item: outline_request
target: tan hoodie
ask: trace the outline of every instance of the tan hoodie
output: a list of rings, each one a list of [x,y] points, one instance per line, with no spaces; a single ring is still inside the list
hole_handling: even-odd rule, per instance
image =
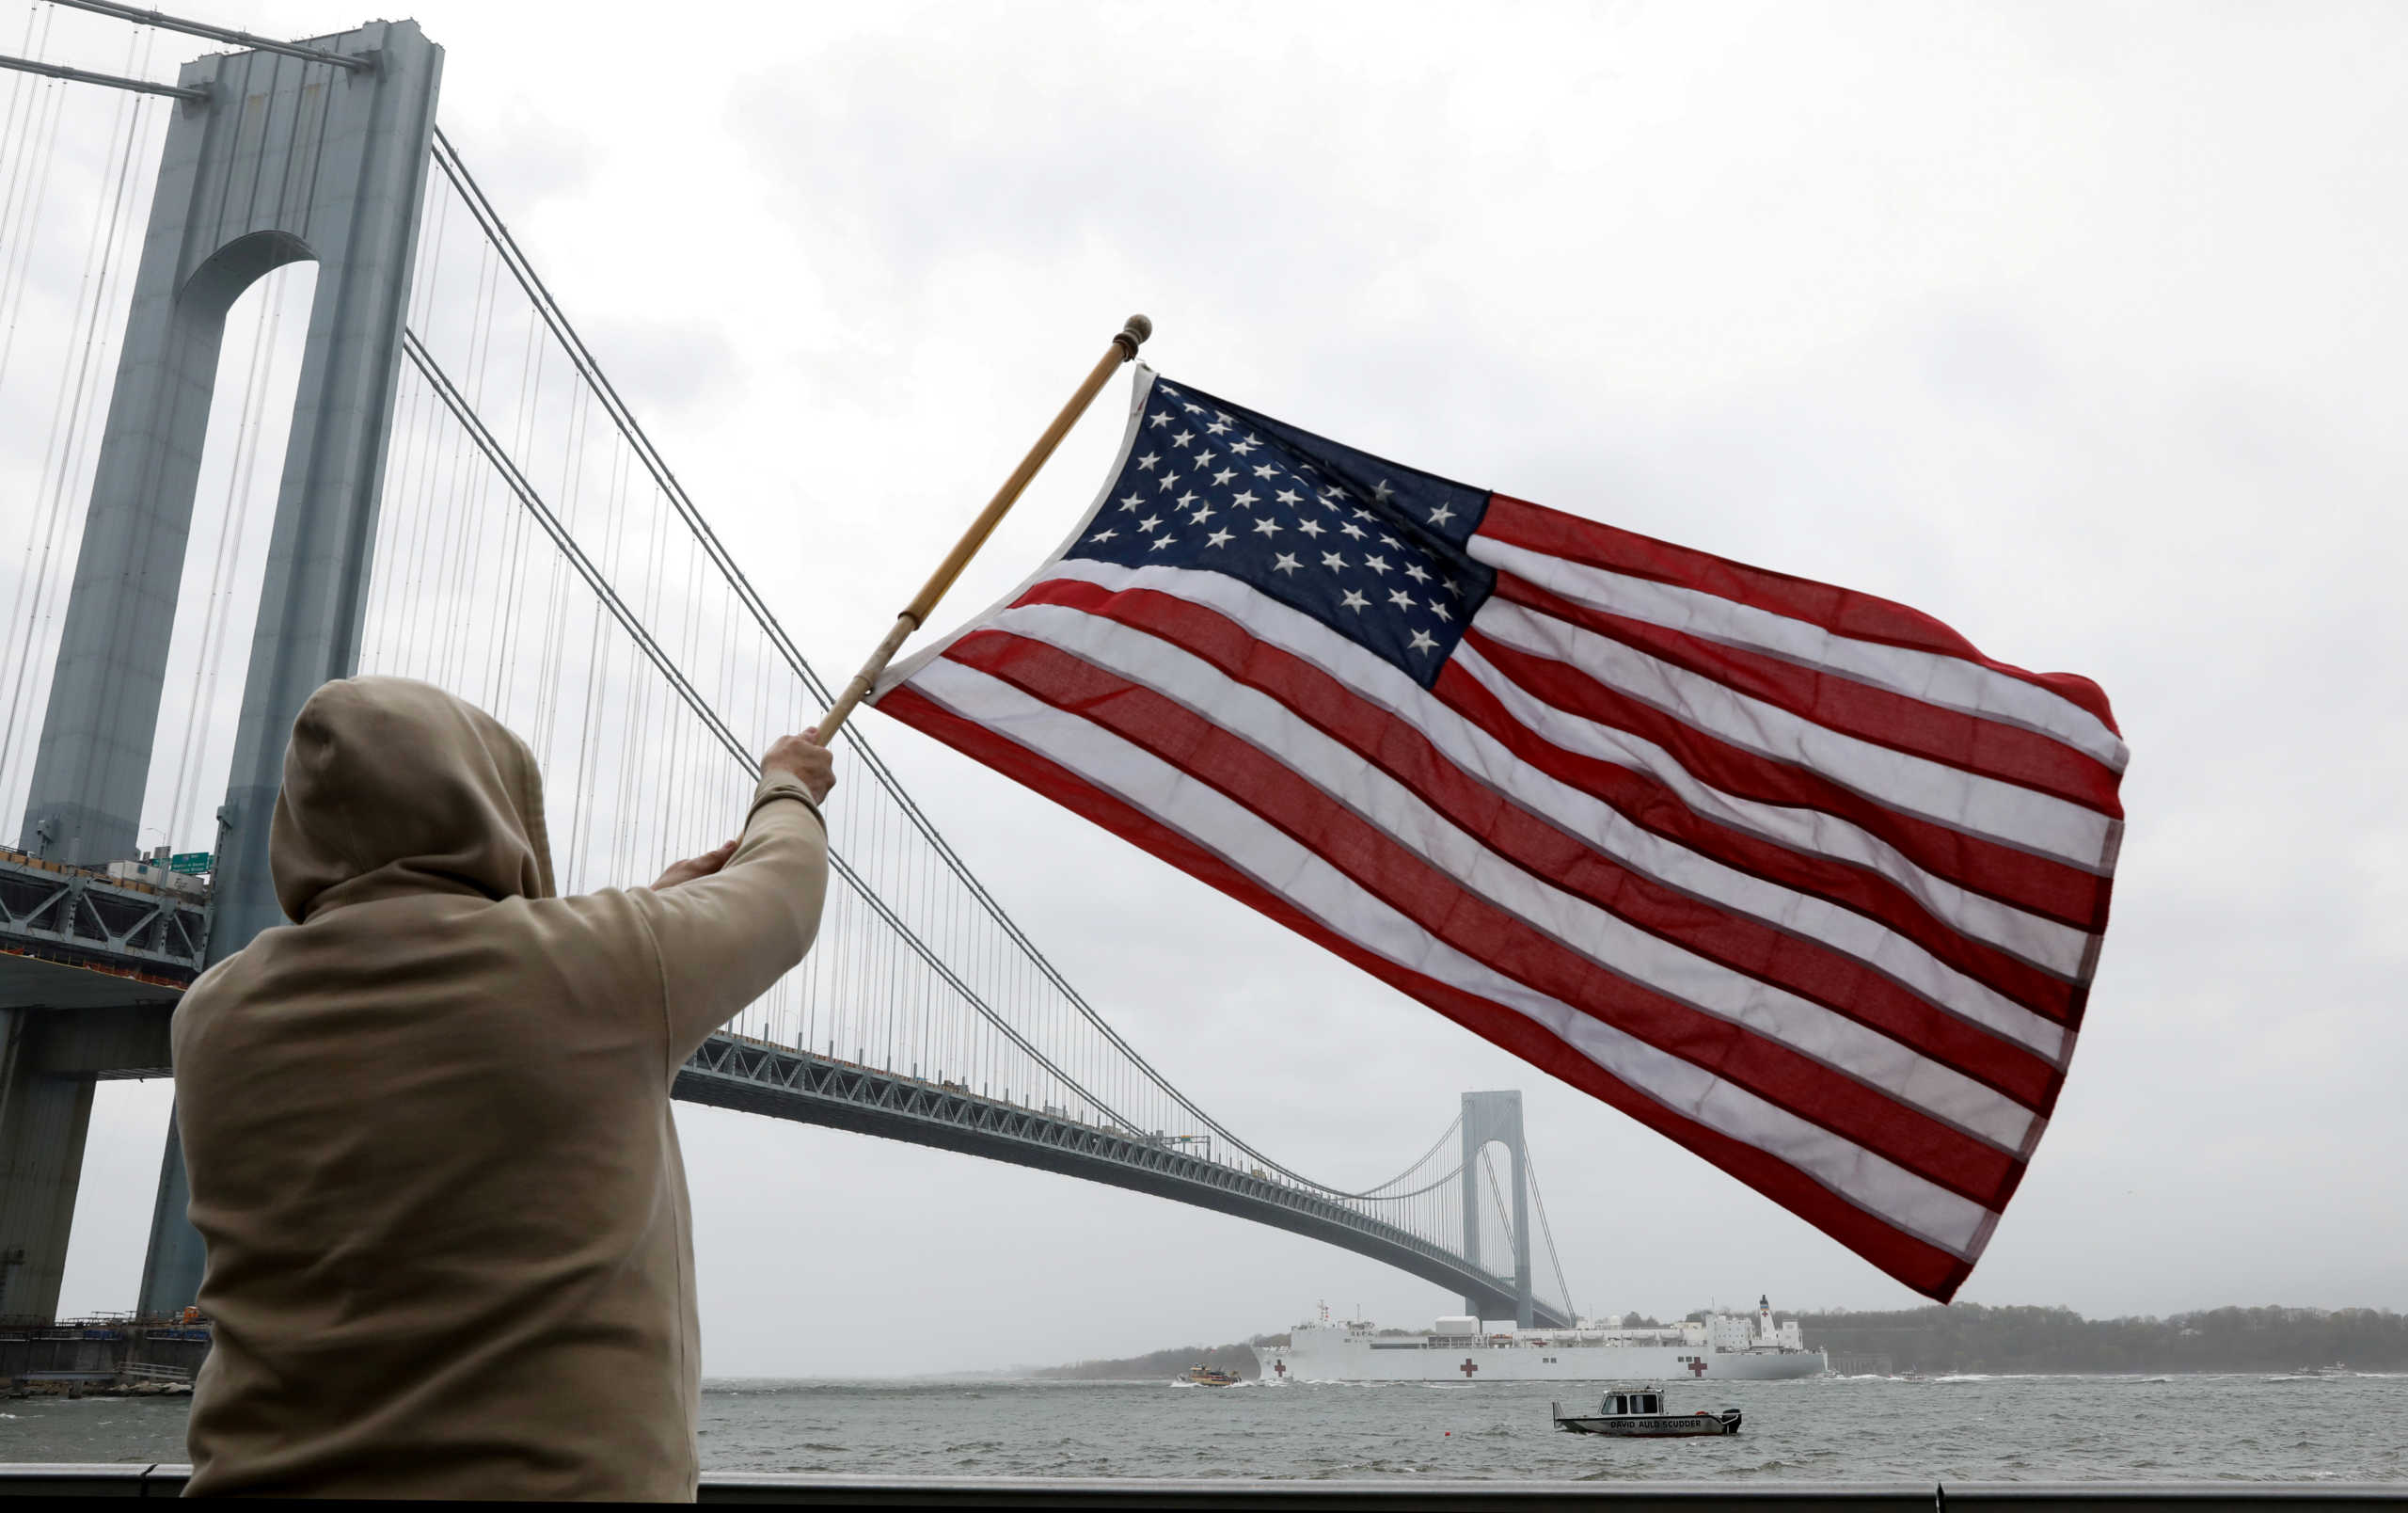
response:
[[[198,979],[173,1015],[178,1115],[207,1268],[198,1303],[215,1321],[215,1345],[198,1378],[189,1430],[193,1492],[427,1497],[690,1499],[696,1490],[699,1354],[688,1198],[669,1093],[678,1067],[701,1042],[800,960],[816,932],[828,872],[824,831],[802,786],[774,774],[757,788],[739,846],[721,872],[680,886],[554,898],[538,773],[529,748],[491,717],[425,683],[361,677],[321,688],[295,722],[271,835],[272,876],[291,925],[268,931]]]

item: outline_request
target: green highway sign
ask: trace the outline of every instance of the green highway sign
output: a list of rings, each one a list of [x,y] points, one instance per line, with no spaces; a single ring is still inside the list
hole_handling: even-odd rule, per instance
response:
[[[206,852],[195,853],[176,853],[169,857],[169,868],[176,873],[191,875],[209,874],[213,869],[214,854]]]

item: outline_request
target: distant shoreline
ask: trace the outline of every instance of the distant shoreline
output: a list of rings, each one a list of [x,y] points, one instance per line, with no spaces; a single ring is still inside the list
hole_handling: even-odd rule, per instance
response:
[[[1249,1381],[1260,1376],[1252,1346],[1257,1344],[1286,1343],[1286,1334],[1257,1336],[1252,1341],[1212,1346],[1192,1346],[1161,1350],[1135,1357],[1089,1361],[1040,1368],[1028,1374],[1037,1380],[1106,1380],[1145,1381],[1181,1376],[1194,1364],[1233,1373]]]
[[[2337,1366],[2374,1375],[2408,1372],[2408,1315],[2379,1309],[2224,1308],[2169,1315],[2090,1320],[2066,1308],[1963,1303],[1896,1311],[1796,1314],[1810,1347],[1825,1350],[1840,1375],[2021,1376],[2283,1375]],[[1125,1358],[1091,1360],[1031,1370],[1025,1376],[1037,1380],[1145,1381],[1179,1376],[1196,1363],[1234,1372],[1250,1380],[1259,1376],[1252,1346],[1286,1342],[1284,1333],[1228,1345],[1182,1346]]]

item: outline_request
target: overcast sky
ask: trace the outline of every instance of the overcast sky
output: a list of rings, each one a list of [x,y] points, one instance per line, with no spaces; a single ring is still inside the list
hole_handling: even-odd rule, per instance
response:
[[[2108,690],[2132,752],[2116,904],[2083,1040],[2054,1124],[1964,1298],[2120,1314],[2242,1303],[2407,1308],[2408,824],[2401,810],[2408,327],[2400,249],[2408,234],[2408,12],[2392,6],[692,6],[677,8],[430,0],[413,13],[448,53],[440,119],[624,391],[822,672],[847,673],[1131,310],[1158,323],[1148,358],[1166,374],[1397,460],[1741,559],[1904,599],[2020,666],[2087,674]],[[1137,1046],[1233,1129],[1328,1181],[1384,1178],[1444,1128],[1465,1089],[1518,1087],[1573,1294],[1583,1310],[1908,1306],[1912,1296],[1739,1184],[1111,837],[873,713],[864,727],[992,889]],[[711,1373],[845,1375],[1006,1366],[1238,1338],[1332,1307],[1412,1325],[1457,1306],[1436,1288],[1339,1250],[1223,1217],[1014,1167],[716,1110],[682,1107]],[[166,1106],[164,1086],[103,1086],[64,1307],[131,1303]],[[946,607],[964,616],[1025,573],[1093,492],[1117,436],[1117,398],[1081,428]],[[347,0],[185,2],[226,23],[293,37],[356,25]],[[206,45],[162,38],[154,75]]]

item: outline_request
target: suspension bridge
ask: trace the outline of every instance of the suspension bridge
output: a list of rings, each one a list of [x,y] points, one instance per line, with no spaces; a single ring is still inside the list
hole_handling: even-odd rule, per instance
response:
[[[435,116],[443,54],[406,21],[291,43],[92,0],[33,4],[0,91],[0,512],[8,531],[0,809],[24,817],[18,845],[0,856],[0,1316],[55,1313],[95,1080],[166,1075],[166,1014],[197,973],[280,920],[265,844],[287,731],[303,699],[325,678],[381,672],[428,679],[482,705],[525,736],[544,765],[558,886],[569,893],[636,881],[713,842],[758,777],[752,755],[828,708],[831,693],[605,373]],[[1575,1322],[1513,1092],[1467,1092],[1456,1120],[1396,1176],[1366,1187],[1315,1180],[1233,1132],[1148,1062],[1015,923],[856,729],[844,731],[831,818],[834,877],[818,946],[805,963],[702,1049],[676,1079],[679,1098],[1011,1162],[1190,1203],[1328,1241],[1442,1285],[1481,1316],[1559,1328]],[[171,1125],[138,1309],[166,1314],[193,1299],[201,1267]],[[192,34],[228,47],[154,78]],[[274,416],[293,414],[279,463]]]

